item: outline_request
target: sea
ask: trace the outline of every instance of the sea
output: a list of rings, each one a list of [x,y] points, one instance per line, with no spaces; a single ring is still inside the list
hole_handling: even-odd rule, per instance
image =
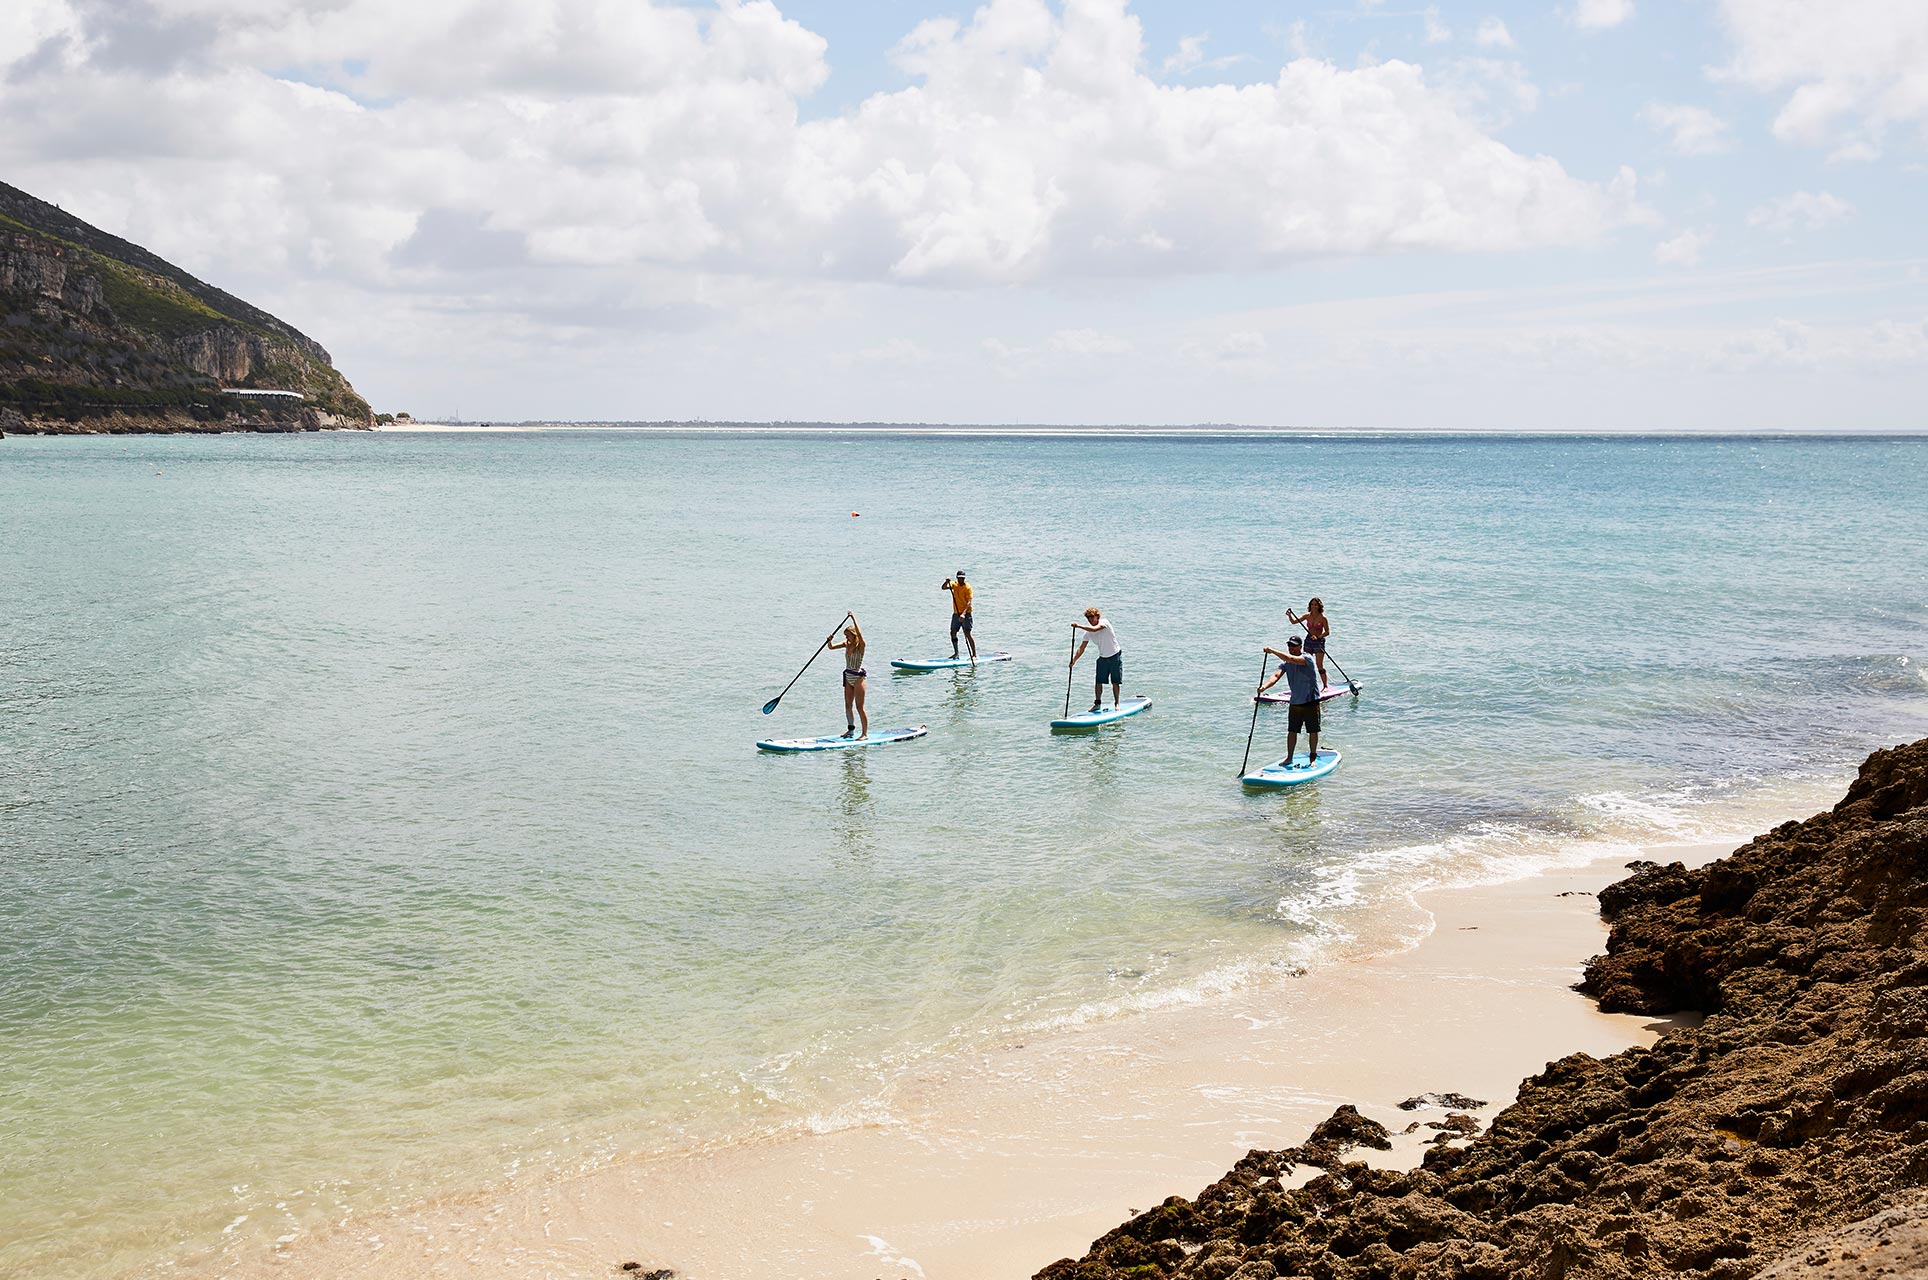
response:
[[[1741,837],[1831,804],[1869,750],[1928,734],[1928,438],[864,429],[819,428],[11,438],[0,443],[0,1274],[21,1279],[222,1273],[354,1217],[517,1178],[561,1176],[640,1153],[697,1150],[881,1122],[897,1078],[947,1056],[1101,1020],[1135,1019],[1410,941],[1417,889],[1503,880],[1664,842]],[[1240,764],[1283,753],[1285,710],[1252,704],[1262,656],[1315,594],[1331,616],[1330,673],[1361,688],[1326,707],[1323,741],[1345,757],[1331,777],[1284,793],[1242,789]],[[849,610],[864,628],[872,728],[927,725],[927,737],[858,751],[775,756],[756,740],[841,732],[840,654],[818,655],[769,716],[762,713]],[[1070,624],[1090,605],[1113,621],[1143,714],[1089,735],[1053,735],[1051,719],[1090,704],[1092,656],[1069,670]],[[977,643],[1016,660],[950,672],[894,674],[889,659],[948,656],[946,577],[963,568],[974,586]]]

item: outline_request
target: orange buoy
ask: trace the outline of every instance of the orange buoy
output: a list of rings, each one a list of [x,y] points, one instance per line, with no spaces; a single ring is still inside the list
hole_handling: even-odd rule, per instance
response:
[[[851,514],[852,518],[859,518],[860,513],[852,510]]]

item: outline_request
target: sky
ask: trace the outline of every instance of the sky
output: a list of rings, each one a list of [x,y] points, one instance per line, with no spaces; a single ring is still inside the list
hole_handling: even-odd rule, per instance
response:
[[[656,3],[638,0],[3,0],[0,4],[0,176],[279,315],[321,342],[377,410],[476,420],[867,421],[1571,430],[1887,430],[1928,428],[1928,10],[1919,0],[1556,0],[1556,4],[1059,0]]]

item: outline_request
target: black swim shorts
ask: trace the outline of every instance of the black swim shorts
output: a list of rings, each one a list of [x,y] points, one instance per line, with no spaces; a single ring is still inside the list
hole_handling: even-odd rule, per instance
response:
[[[1321,702],[1314,701],[1309,703],[1289,705],[1288,731],[1292,733],[1304,732],[1310,734],[1320,733],[1321,723]]]

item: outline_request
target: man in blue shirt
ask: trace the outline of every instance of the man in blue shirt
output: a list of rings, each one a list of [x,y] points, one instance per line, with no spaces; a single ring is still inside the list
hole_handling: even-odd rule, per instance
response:
[[[1320,686],[1314,660],[1304,656],[1302,639],[1295,635],[1288,642],[1289,653],[1266,647],[1263,652],[1282,660],[1281,668],[1258,690],[1261,695],[1283,678],[1287,679],[1290,698],[1287,749],[1285,759],[1280,762],[1283,767],[1291,768],[1298,733],[1303,729],[1308,735],[1307,767],[1316,762],[1320,727]]]

